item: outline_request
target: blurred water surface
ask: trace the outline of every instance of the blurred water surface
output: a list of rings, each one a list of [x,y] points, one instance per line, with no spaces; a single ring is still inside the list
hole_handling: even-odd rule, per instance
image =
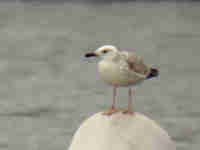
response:
[[[155,120],[165,128],[176,142],[178,150],[197,150],[200,146],[199,142],[200,138],[200,103],[199,80],[200,70],[199,64],[200,62],[200,3],[171,3],[163,2],[161,3],[117,3],[96,5],[94,4],[77,4],[69,3],[53,5],[46,5],[15,3],[0,3],[0,124],[0,149],[5,150],[63,150],[68,148],[73,134],[83,120],[94,113],[106,109],[110,104],[112,99],[111,88],[107,87],[99,78],[96,67],[96,61],[92,60],[87,60],[83,57],[85,53],[91,51],[104,44],[113,44],[122,49],[135,51],[145,59],[145,62],[159,68],[161,73],[159,78],[146,82],[136,89],[136,93],[135,110],[141,112]],[[127,103],[127,90],[122,88],[119,93],[118,103],[125,108]]]

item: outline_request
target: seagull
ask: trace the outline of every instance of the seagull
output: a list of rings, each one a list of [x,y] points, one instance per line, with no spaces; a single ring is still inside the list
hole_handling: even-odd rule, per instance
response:
[[[134,111],[132,109],[132,91],[133,93],[132,88],[133,87],[140,84],[144,81],[158,76],[159,74],[159,70],[155,68],[153,68],[145,64],[140,56],[137,56],[135,52],[120,51],[118,48],[112,45],[105,45],[100,47],[93,52],[92,52],[85,54],[85,57],[100,57],[101,59],[98,64],[98,69],[100,76],[107,84],[112,86],[113,88],[113,102],[111,106],[108,110],[103,113],[105,115],[111,115],[117,112],[122,111],[122,113],[127,114],[134,115]],[[128,108],[124,110],[120,110],[115,107],[116,102],[117,90],[120,87],[128,87],[128,93],[129,97]]]

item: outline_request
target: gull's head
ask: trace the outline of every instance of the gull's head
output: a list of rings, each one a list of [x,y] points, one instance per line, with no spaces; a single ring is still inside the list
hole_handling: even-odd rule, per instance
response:
[[[85,57],[99,57],[110,56],[114,56],[118,51],[118,50],[115,46],[111,45],[106,45],[102,46],[97,49],[93,52],[89,53],[86,54]]]

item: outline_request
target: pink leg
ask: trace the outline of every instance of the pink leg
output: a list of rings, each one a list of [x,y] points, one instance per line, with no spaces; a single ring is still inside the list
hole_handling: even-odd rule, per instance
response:
[[[115,85],[113,88],[113,100],[112,107],[110,108],[115,109],[116,100],[117,88]]]
[[[129,94],[129,98],[128,109],[130,112],[132,109],[132,89],[130,87],[128,93]]]
[[[115,113],[119,111],[115,108],[116,101],[117,89],[117,88],[115,85],[113,88],[113,102],[111,108],[109,109],[102,114],[107,115],[113,115],[111,114]]]
[[[133,102],[131,101],[133,101],[132,98],[132,90],[130,87],[128,93],[129,97],[128,108],[129,109],[122,112],[125,114],[127,114],[134,115],[134,111],[132,109]],[[135,96],[135,93],[134,94]]]

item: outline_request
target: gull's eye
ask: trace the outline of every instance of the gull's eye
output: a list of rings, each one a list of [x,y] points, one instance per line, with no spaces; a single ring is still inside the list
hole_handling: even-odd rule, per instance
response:
[[[102,51],[104,54],[108,52],[107,50],[104,50]]]

